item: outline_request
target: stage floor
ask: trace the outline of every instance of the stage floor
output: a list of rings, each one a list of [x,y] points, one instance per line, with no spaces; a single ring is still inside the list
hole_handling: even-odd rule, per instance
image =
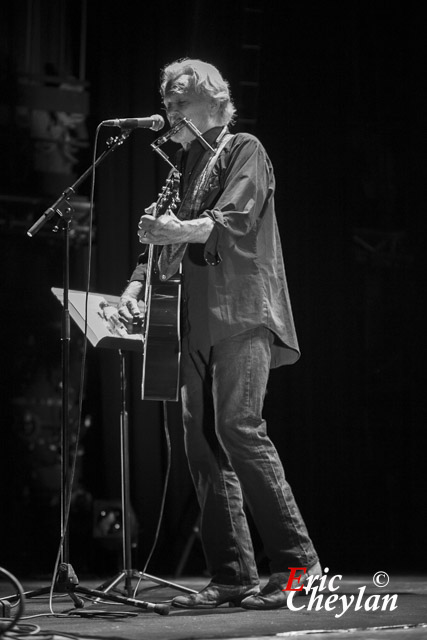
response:
[[[86,639],[165,640],[229,639],[234,638],[260,639],[276,637],[281,638],[304,638],[326,640],[329,636],[334,640],[391,640],[427,638],[427,576],[394,575],[390,572],[388,585],[382,587],[388,576],[382,573],[374,579],[374,575],[344,576],[328,586],[337,587],[335,591],[324,589],[311,596],[296,597],[293,602],[295,610],[286,609],[256,612],[225,606],[212,610],[183,610],[171,608],[167,615],[127,604],[86,600],[82,608],[76,609],[69,593],[55,593],[50,607],[48,595],[36,596],[32,592],[25,597],[24,611],[14,631],[20,631],[20,636],[30,632],[32,626],[41,637],[48,635],[56,640],[73,636]],[[135,597],[140,602],[168,604],[179,591],[168,586],[160,587],[150,580],[143,580]],[[11,597],[15,590],[6,579],[0,582],[0,597],[3,609],[9,617],[2,620],[2,625],[12,621],[19,609]],[[206,584],[206,578],[194,577],[174,581],[180,586],[198,590]],[[25,592],[50,586],[47,580],[23,580],[21,584]],[[80,578],[80,586],[86,589],[96,589],[102,586],[103,580]],[[122,581],[112,593],[124,596]],[[131,582],[134,589],[137,585],[135,577]]]

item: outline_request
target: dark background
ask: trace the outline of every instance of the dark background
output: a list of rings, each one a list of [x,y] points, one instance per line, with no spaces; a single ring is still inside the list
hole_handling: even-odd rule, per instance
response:
[[[426,271],[425,35],[422,17],[409,3],[369,2],[210,2],[191,0],[175,3],[91,1],[87,2],[7,1],[1,7],[0,189],[1,335],[1,529],[0,565],[20,574],[47,573],[53,568],[59,533],[60,352],[61,310],[49,289],[63,284],[61,233],[54,234],[50,222],[31,240],[26,235],[27,228],[90,163],[97,123],[109,117],[144,116],[161,111],[158,87],[159,68],[182,56],[198,57],[216,64],[230,83],[240,117],[233,130],[249,130],[261,139],[273,161],[277,182],[277,212],[302,357],[296,365],[272,372],[265,412],[273,438],[322,561],[332,572],[426,569],[424,538],[426,417],[424,376],[425,350],[424,306]],[[119,430],[120,393],[118,353],[89,347],[83,412],[84,420],[71,513],[70,559],[78,573],[111,573],[120,567],[120,539],[110,530],[96,533],[102,507],[117,514],[120,485]],[[155,198],[167,174],[167,164],[153,155],[149,144],[159,134],[139,129],[97,171],[91,290],[120,294],[138,256],[137,222],[144,207]],[[142,569],[154,538],[167,463],[161,403],[140,402],[140,360],[128,356],[134,556],[135,567]],[[179,403],[168,407],[172,446],[171,477],[158,545],[149,567],[151,573],[175,573],[198,514],[183,451]],[[76,290],[86,287],[89,183],[82,185],[71,237],[70,286]],[[56,143],[62,152],[72,147],[74,156],[39,165],[46,138],[27,124],[37,111],[58,125],[58,111],[74,114],[68,140]],[[71,419],[74,439],[83,338],[73,326],[71,341]],[[201,572],[205,568],[199,540],[195,539],[184,572]],[[64,82],[77,90],[77,103],[63,107]],[[118,130],[102,128],[98,153]],[[267,568],[260,543],[254,531],[261,571]]]

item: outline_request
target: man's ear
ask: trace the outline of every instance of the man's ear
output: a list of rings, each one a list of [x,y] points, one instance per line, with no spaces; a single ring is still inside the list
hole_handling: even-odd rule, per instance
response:
[[[210,102],[210,115],[213,117],[217,115],[220,109],[220,102],[218,99],[212,98]]]

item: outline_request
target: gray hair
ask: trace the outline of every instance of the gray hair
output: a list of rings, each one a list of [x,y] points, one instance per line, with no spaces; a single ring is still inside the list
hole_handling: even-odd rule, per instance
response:
[[[218,100],[220,104],[219,115],[222,125],[228,124],[232,124],[235,118],[236,110],[232,101],[228,83],[222,76],[218,69],[211,64],[197,59],[193,59],[185,58],[165,66],[161,73],[161,79],[160,92],[163,97],[171,88],[174,82],[183,74],[190,76],[190,88],[197,93],[202,93],[211,98]]]

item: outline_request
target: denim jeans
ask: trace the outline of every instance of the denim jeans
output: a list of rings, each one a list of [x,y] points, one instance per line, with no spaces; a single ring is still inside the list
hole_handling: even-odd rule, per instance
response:
[[[182,354],[182,397],[186,452],[201,511],[201,537],[211,581],[223,584],[257,584],[259,580],[244,504],[249,507],[269,560],[271,573],[288,572],[289,566],[312,567],[318,558],[285,475],[278,453],[268,435],[262,412],[270,366],[270,351],[273,335],[267,328],[259,327],[221,342],[203,352],[189,350],[184,336]]]

